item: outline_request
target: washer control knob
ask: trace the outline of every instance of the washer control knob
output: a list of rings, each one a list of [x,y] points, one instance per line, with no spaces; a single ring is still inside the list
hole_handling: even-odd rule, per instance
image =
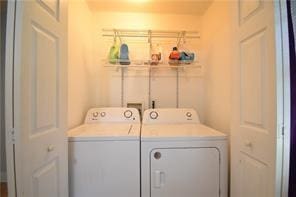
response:
[[[158,115],[159,114],[155,111],[151,111],[153,112],[150,112],[150,118],[153,119],[157,119]]]
[[[101,112],[100,115],[101,117],[105,117],[106,116],[106,112]]]
[[[192,113],[191,112],[187,112],[186,115],[188,118],[192,117]]]
[[[127,118],[131,118],[133,114],[131,110],[126,110],[124,113],[124,117]]]
[[[98,117],[99,113],[98,112],[94,112],[93,115],[93,117]]]

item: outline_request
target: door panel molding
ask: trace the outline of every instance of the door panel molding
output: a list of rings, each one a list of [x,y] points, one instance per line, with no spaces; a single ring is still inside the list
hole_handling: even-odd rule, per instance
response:
[[[268,194],[267,188],[268,182],[267,184],[268,178],[268,165],[262,162],[243,152],[241,152],[240,155],[240,164],[241,162],[240,169],[240,181],[242,185],[246,185],[249,187],[240,187],[240,190],[239,193],[244,196],[241,197],[269,197]],[[250,183],[251,179],[253,181]]]
[[[33,89],[32,92],[32,131],[31,129],[32,135],[40,133],[52,129],[57,129],[59,116],[58,111],[59,106],[58,102],[59,90],[59,41],[57,37],[51,32],[42,27],[40,24],[34,23],[32,25],[33,35],[32,56],[35,57],[32,63],[31,75],[32,77],[31,81]],[[45,58],[49,56],[53,58],[47,59]],[[42,48],[46,48],[46,51],[42,50]],[[43,103],[48,103],[44,106]]]
[[[59,13],[60,9],[59,4],[59,0],[35,0],[39,3],[40,7],[42,7],[46,12],[57,20],[59,20]]]
[[[34,189],[33,193],[33,197],[53,197],[51,196],[59,197],[59,185],[60,185],[58,180],[59,172],[58,166],[59,166],[58,162],[58,158],[55,158],[55,159],[47,163],[34,172],[32,178],[32,184]],[[44,188],[44,186],[45,185],[48,187]],[[46,177],[45,178],[45,179],[42,178]]]
[[[245,126],[254,127],[263,131],[267,132],[266,127],[266,121],[264,117],[266,117],[266,108],[267,108],[264,95],[266,87],[265,83],[266,79],[264,69],[266,62],[266,28],[264,28],[259,31],[252,34],[245,39],[240,42],[240,56],[241,78],[240,82],[241,86],[240,91],[241,89],[241,126]]]
[[[239,3],[239,20],[241,25],[249,20],[253,16],[257,14],[257,12],[258,12],[263,9],[264,5],[264,1],[262,0],[258,0],[246,1],[240,0]]]

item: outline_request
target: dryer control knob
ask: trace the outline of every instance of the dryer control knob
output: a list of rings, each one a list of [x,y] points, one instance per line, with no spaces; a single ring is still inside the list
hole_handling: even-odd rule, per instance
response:
[[[157,119],[158,115],[159,114],[155,111],[151,111],[153,112],[150,112],[150,118],[153,119]]]
[[[187,112],[186,115],[186,116],[190,118],[192,115],[192,113],[191,112]]]
[[[100,115],[101,117],[105,117],[106,116],[106,112],[101,112]]]
[[[126,110],[124,113],[124,117],[127,118],[131,118],[133,114],[131,110]]]
[[[98,112],[94,112],[93,115],[93,117],[98,117]]]

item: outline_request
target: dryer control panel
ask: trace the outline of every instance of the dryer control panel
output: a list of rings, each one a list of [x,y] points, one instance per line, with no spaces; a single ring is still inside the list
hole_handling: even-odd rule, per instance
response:
[[[184,123],[188,124],[189,123],[200,123],[199,117],[197,113],[194,109],[180,108],[161,108],[159,109],[149,109],[144,112],[143,120],[143,124],[164,123],[180,124]]]
[[[139,112],[137,109],[133,108],[93,108],[89,110],[88,111],[85,119],[85,123],[87,124],[90,123],[94,123],[113,122],[121,122],[140,123],[140,117]]]

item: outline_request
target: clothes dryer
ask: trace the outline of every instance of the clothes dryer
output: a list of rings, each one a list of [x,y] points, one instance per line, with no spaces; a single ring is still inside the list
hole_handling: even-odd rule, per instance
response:
[[[210,128],[200,123],[198,115],[194,109],[149,109],[144,112],[141,135],[141,169],[142,197],[213,197],[226,197],[228,192],[228,161],[227,138],[225,134]]]

